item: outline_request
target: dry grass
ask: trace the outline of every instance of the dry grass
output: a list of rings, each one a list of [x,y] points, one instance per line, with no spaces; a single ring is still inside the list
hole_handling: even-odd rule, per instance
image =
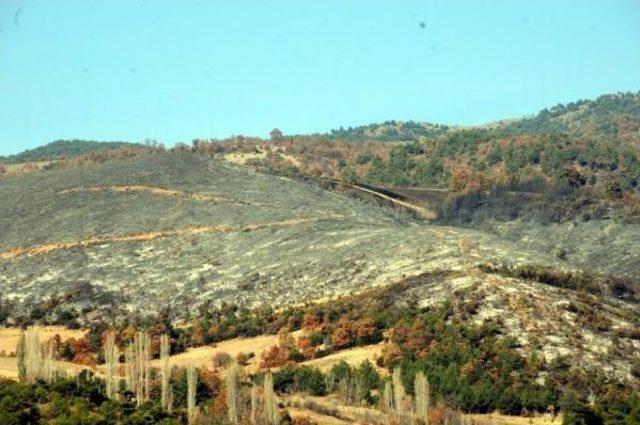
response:
[[[57,334],[61,336],[62,342],[72,338],[78,339],[83,337],[87,331],[83,330],[74,330],[66,328],[62,326],[35,326],[34,328],[38,334],[39,339],[44,342],[49,340]],[[20,333],[20,328],[12,327],[0,327],[0,353],[4,351],[8,355],[11,353],[15,353]]]
[[[386,370],[377,367],[375,361],[380,354],[385,344],[379,344],[353,348],[340,351],[324,357],[307,361],[302,364],[316,367],[323,371],[327,371],[335,364],[344,361],[352,366],[359,366],[364,360],[369,360],[380,373],[387,374]]]
[[[18,380],[18,374],[17,361],[15,357],[0,357],[0,378]],[[57,361],[53,361],[52,365],[55,370],[59,370],[69,376],[73,376],[79,373],[83,370],[93,370],[90,367],[69,362]]]
[[[40,341],[45,342],[52,338],[56,335],[60,335],[62,342],[72,338],[77,339],[81,338],[85,335],[86,331],[82,330],[73,330],[65,328],[61,326],[37,326],[33,328],[38,334]],[[21,329],[12,327],[8,328],[3,328],[0,328],[0,353],[3,352],[7,355],[15,353]],[[0,357],[0,378],[17,379],[18,377],[17,361],[15,357]],[[52,366],[56,369],[64,371],[67,375],[74,375],[85,369],[88,369],[88,367],[68,362],[54,361]]]
[[[222,159],[225,161],[241,165],[247,164],[246,163],[251,160],[262,159],[266,158],[266,152],[250,152],[246,153],[240,152],[236,152],[234,153],[230,153],[224,154]]]
[[[320,425],[328,425],[350,423],[386,423],[386,416],[375,408],[346,405],[335,397],[315,397],[295,395],[287,399],[287,410],[297,415],[306,416],[314,420]],[[543,415],[531,417],[503,415],[496,413],[489,414],[469,414],[464,416],[472,420],[475,425],[560,425],[562,421],[562,416]]]
[[[288,407],[287,410],[290,415],[292,419],[301,418],[308,418],[313,421],[320,425],[340,425],[351,424],[354,422],[322,414],[311,410],[297,407]]]
[[[172,366],[176,366],[185,367],[191,363],[198,367],[206,366],[210,368],[213,367],[213,357],[218,353],[226,353],[233,357],[241,353],[255,353],[254,358],[250,359],[245,370],[253,372],[258,370],[261,353],[273,345],[278,344],[278,339],[277,335],[262,335],[251,338],[239,338],[221,342],[214,346],[208,346],[189,349],[185,352],[170,357],[170,362]],[[160,367],[160,360],[155,360],[151,362],[153,367]]]
[[[490,414],[475,414],[465,415],[468,417],[477,425],[560,425],[562,422],[562,416],[559,415],[554,418],[550,415],[544,415],[533,417],[503,415],[496,413],[492,413]]]

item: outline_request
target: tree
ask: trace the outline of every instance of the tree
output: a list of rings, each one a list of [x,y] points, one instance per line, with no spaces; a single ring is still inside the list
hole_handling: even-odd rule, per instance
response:
[[[283,134],[281,130],[277,128],[272,129],[269,134],[271,139],[271,140],[276,141],[280,140],[283,138]]]
[[[416,375],[414,385],[415,398],[416,410],[416,414],[419,419],[426,424],[430,423],[429,422],[429,412],[430,396],[428,380],[423,372],[418,372]]]
[[[171,411],[171,390],[170,377],[171,373],[170,364],[170,348],[168,335],[165,334],[161,336],[161,347],[160,351],[161,365],[161,404],[162,408],[168,411]]]
[[[238,390],[240,375],[239,367],[236,362],[232,362],[227,369],[226,378],[226,390],[227,414],[229,423],[234,424],[238,423],[240,414],[239,409],[239,388]]]
[[[107,397],[114,400],[117,396],[117,392],[119,381],[119,360],[120,352],[115,342],[115,332],[109,331],[106,335],[106,339],[104,345],[105,371],[106,373],[106,389]]]
[[[279,421],[279,417],[277,408],[278,402],[274,391],[273,384],[273,375],[269,372],[265,375],[263,384],[264,390],[264,410],[266,418],[266,422],[271,425],[278,425]]]
[[[187,369],[187,409],[188,423],[191,424],[195,422],[196,416],[196,399],[197,377],[197,371],[195,368],[194,363],[190,362]]]
[[[19,382],[23,383],[26,382],[26,342],[25,335],[23,331],[21,331],[17,347],[17,353],[16,351],[17,356],[18,374]]]

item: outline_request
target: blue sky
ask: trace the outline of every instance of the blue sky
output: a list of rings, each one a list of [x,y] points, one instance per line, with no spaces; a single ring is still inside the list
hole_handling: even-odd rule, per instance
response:
[[[74,138],[140,141],[150,137],[166,143],[237,134],[265,136],[275,126],[287,134],[313,132],[392,119],[428,121],[449,124],[474,124],[537,112],[544,107],[616,91],[640,90],[640,0],[568,1],[556,0],[452,1],[304,1],[52,0],[0,0],[0,154],[13,153],[58,139]]]

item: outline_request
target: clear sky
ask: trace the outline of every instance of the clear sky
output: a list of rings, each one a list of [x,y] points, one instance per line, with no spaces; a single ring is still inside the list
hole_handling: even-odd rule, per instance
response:
[[[86,0],[0,0],[0,154],[13,153],[58,139],[73,138],[140,141],[150,137],[166,143],[237,134],[264,136],[276,126],[286,134],[314,132],[392,119],[428,121],[449,124],[474,124],[536,112],[544,107],[617,91],[640,90],[640,0],[566,1],[559,0],[447,1],[298,0],[294,1]]]

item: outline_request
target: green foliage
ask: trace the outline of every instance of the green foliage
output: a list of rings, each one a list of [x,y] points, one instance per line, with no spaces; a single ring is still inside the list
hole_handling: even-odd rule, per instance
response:
[[[16,350],[17,363],[18,369],[18,378],[19,382],[25,382],[26,378],[27,369],[26,362],[26,341],[25,332],[21,331],[18,342]]]
[[[66,379],[59,379],[50,383],[39,382],[29,385],[6,380],[0,381],[0,423],[12,425],[25,424],[123,424],[136,425],[162,423],[167,425],[182,423],[178,416],[169,414],[161,409],[157,403],[148,402],[137,408],[127,400],[120,402],[108,400],[104,394],[104,383],[84,370],[78,378]]]
[[[412,121],[408,121],[404,122],[391,120],[378,124],[371,124],[362,126],[343,128],[333,130],[328,134],[322,136],[336,140],[345,140],[353,142],[370,141],[395,142],[396,141],[415,141],[421,138],[428,138],[435,137],[444,133],[448,130],[448,126],[428,123],[420,123]]]
[[[104,142],[80,140],[58,140],[48,144],[13,155],[5,157],[0,157],[0,163],[14,163],[29,162],[41,160],[54,160],[62,158],[68,159],[89,153],[121,148],[139,147],[143,146],[137,143],[121,142]]]

